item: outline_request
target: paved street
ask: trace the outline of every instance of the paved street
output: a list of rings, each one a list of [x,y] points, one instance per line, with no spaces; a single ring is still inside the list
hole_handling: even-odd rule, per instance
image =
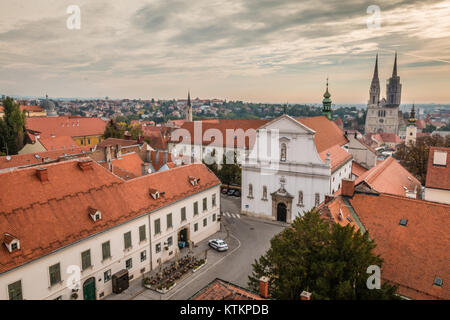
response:
[[[221,199],[222,225],[221,232],[209,238],[217,237],[226,238],[228,228],[229,234],[227,241],[230,249],[226,252],[217,252],[213,250],[209,250],[207,255],[208,263],[200,270],[177,284],[178,285],[166,294],[162,295],[151,290],[143,289],[140,278],[132,282],[129,289],[125,293],[118,295],[111,295],[106,299],[134,299],[139,300],[158,299],[187,299],[217,277],[245,287],[247,286],[248,276],[252,270],[251,264],[260,256],[265,253],[270,246],[270,239],[276,234],[283,230],[284,226],[276,222],[268,222],[240,215],[240,198],[225,196],[222,195]],[[203,252],[208,248],[207,243],[208,239],[204,239],[194,250],[197,254]]]

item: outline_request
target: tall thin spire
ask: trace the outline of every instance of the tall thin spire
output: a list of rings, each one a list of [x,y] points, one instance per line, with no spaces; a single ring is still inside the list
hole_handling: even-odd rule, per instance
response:
[[[322,102],[323,102],[322,114],[325,115],[330,121],[332,118],[332,111],[331,106],[332,102],[330,98],[331,96],[331,95],[328,90],[328,76],[327,78],[326,87],[326,91],[323,96],[324,98]]]
[[[394,64],[392,77],[397,77],[397,52],[395,52],[395,59]]]
[[[191,105],[190,96],[190,91],[188,91],[188,96],[187,105],[190,106]]]
[[[376,56],[376,61],[374,69],[374,72],[373,79],[377,78],[378,80],[378,52]]]

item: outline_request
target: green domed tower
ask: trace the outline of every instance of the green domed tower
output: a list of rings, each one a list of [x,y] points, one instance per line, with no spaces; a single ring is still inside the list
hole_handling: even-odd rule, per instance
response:
[[[331,102],[332,104],[331,98],[330,100],[331,95],[328,90],[328,79],[327,77],[326,91],[323,96],[324,98],[322,102],[323,103],[322,114],[326,116],[329,120],[332,120],[332,115]]]

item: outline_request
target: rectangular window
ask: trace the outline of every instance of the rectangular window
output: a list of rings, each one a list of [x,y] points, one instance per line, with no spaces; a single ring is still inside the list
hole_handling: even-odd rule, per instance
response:
[[[198,231],[198,223],[195,223],[194,226],[194,232]]]
[[[49,267],[50,283],[51,286],[61,282],[60,264],[58,263],[54,265]]]
[[[203,227],[206,227],[207,225],[207,218],[204,218],[203,221]]]
[[[146,250],[145,250],[141,252],[140,255],[141,262],[145,261],[146,259]]]
[[[186,221],[186,207],[182,207],[184,208],[181,208],[181,219],[182,223],[184,221]]]
[[[213,194],[212,197],[212,207],[216,207],[216,194]]]
[[[217,221],[216,220],[216,214],[213,214],[212,219],[213,222]]]
[[[102,256],[103,260],[104,260],[111,257],[110,245],[110,241],[108,241],[102,244]]]
[[[145,241],[146,239],[146,227],[147,226],[143,225],[139,227],[139,234],[140,242]]]
[[[172,247],[173,241],[173,237],[171,237],[173,236],[169,237],[167,241],[168,243],[169,248],[171,245]]]
[[[20,280],[8,285],[9,300],[23,300],[22,291],[21,281]]]
[[[206,211],[207,209],[207,198],[204,198],[203,201],[203,211]]]
[[[194,216],[198,214],[198,202],[196,202],[198,201],[194,202]]]
[[[320,195],[321,194],[317,193],[315,195],[315,206],[317,207],[320,203]]]
[[[132,268],[132,258],[130,258],[126,260],[126,269],[128,270]]]
[[[82,263],[82,270],[86,270],[87,268],[91,267],[91,260],[90,249],[81,253]]]
[[[155,248],[156,252],[157,253],[161,252],[161,243],[157,243],[159,244],[156,244]]]
[[[131,248],[132,244],[131,235],[131,231],[130,231],[124,234],[124,248],[126,249]]]
[[[105,283],[111,280],[111,270],[108,270],[104,272],[104,281]]]
[[[167,214],[167,229],[172,228],[172,213],[168,213],[170,214]]]
[[[154,222],[154,225],[155,235],[160,233],[161,232],[160,223],[160,219],[156,219]]]

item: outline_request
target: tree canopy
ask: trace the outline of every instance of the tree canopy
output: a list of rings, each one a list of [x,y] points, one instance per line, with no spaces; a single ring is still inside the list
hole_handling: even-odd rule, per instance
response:
[[[10,97],[6,97],[2,102],[3,106],[4,118],[0,118],[0,153],[5,154],[13,155],[18,153],[23,147],[25,142],[25,128],[26,118],[24,113],[20,111],[19,105]]]
[[[113,119],[111,119],[106,126],[103,136],[104,139],[111,138],[116,138],[123,139],[125,130],[123,126],[122,126]]]
[[[425,184],[427,169],[428,160],[430,147],[434,146],[439,147],[450,147],[450,134],[445,137],[435,134],[435,135],[418,137],[415,144],[406,145],[403,143],[397,147],[397,150],[393,157],[400,161],[400,164],[403,166],[410,172],[423,184]]]
[[[253,271],[248,283],[250,288],[257,290],[260,277],[265,276],[269,278],[269,290],[271,298],[287,300],[298,300],[302,291],[312,292],[311,299],[337,300],[395,299],[396,287],[384,283],[380,289],[367,289],[367,280],[371,274],[367,273],[367,268],[372,265],[382,267],[382,258],[374,253],[375,243],[369,238],[368,233],[355,232],[353,227],[349,226],[342,227],[338,224],[332,224],[322,219],[317,211],[313,210],[305,213],[304,217],[295,219],[291,227],[286,229],[271,240],[271,248],[253,264]]]

